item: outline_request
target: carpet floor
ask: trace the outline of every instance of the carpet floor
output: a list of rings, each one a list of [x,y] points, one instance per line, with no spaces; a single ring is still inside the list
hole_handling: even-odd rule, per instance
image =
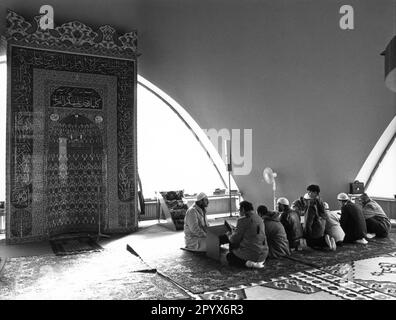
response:
[[[344,262],[347,262],[377,256],[395,251],[396,245],[396,233],[391,233],[389,238],[377,238],[369,239],[367,245],[355,244],[343,244],[342,246],[338,246],[336,251],[331,251],[327,249],[320,250],[316,250],[309,248],[303,249],[305,250],[295,252],[290,256],[288,258],[298,262],[318,268]]]
[[[101,252],[89,252],[76,255],[58,256],[51,255],[7,258],[0,276],[0,299],[22,300],[27,299],[81,299],[85,300],[96,299],[106,300],[113,299],[121,300],[128,299],[186,299],[190,297],[176,286],[157,274],[146,264],[125,250],[113,252],[105,250]]]

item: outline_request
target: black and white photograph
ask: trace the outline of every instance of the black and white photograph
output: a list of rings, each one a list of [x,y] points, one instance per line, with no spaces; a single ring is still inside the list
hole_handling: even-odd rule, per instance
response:
[[[0,0],[0,300],[107,300],[140,303],[146,316],[167,317],[248,316],[265,301],[319,301],[396,300],[396,0],[47,0]]]

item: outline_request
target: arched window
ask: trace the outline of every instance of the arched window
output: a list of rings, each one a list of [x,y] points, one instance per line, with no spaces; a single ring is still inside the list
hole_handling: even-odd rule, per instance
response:
[[[192,194],[203,191],[211,195],[216,188],[223,189],[228,188],[228,175],[225,164],[219,154],[203,131],[187,112],[174,100],[154,85],[142,77],[138,76],[137,110],[138,168],[140,178],[142,182],[143,193],[145,198],[154,197],[155,192],[184,189],[185,193]],[[231,190],[238,190],[235,181],[231,178]]]
[[[380,138],[365,162],[356,179],[357,180],[365,182],[366,185],[365,190],[370,196],[384,198],[394,198],[396,194],[396,145],[395,141],[396,133],[396,116],[388,126]]]

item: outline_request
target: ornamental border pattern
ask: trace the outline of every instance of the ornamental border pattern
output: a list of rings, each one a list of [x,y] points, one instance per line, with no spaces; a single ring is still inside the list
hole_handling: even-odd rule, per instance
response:
[[[139,55],[137,52],[137,31],[132,31],[119,36],[114,28],[108,25],[100,26],[97,31],[79,21],[73,21],[65,23],[53,29],[41,30],[40,23],[41,16],[34,16],[32,23],[28,22],[24,17],[11,10],[8,10],[6,19],[7,23],[7,29],[6,38],[9,43],[17,43],[21,45],[33,47],[41,49],[47,49],[94,55],[110,56],[119,58],[134,59]]]

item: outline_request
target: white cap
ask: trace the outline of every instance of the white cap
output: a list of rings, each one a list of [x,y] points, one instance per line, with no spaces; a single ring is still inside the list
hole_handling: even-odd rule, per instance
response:
[[[202,192],[200,193],[199,193],[197,197],[197,201],[199,201],[205,198],[208,198],[206,194]]]
[[[307,200],[310,200],[311,198],[309,194],[307,193],[305,193],[303,198]]]
[[[287,199],[284,197],[280,197],[279,199],[278,197],[277,203],[280,204],[281,204],[289,206],[289,202],[288,199]]]
[[[323,202],[324,208],[325,209],[329,209],[329,204],[327,202]]]
[[[339,193],[337,196],[337,200],[345,201],[350,199],[349,198],[347,194],[345,193]]]

